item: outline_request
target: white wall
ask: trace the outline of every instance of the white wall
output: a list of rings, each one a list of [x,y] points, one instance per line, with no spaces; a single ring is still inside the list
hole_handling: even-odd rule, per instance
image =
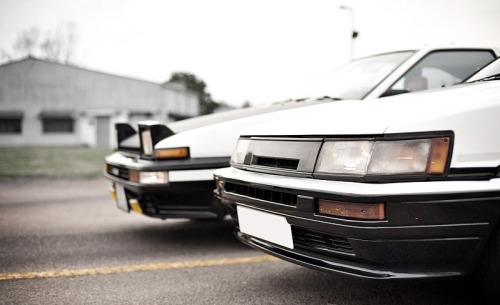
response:
[[[151,119],[165,122],[169,120],[168,113],[172,112],[188,116],[195,116],[199,114],[198,101],[195,94],[179,86],[164,85],[92,71],[34,59],[27,59],[11,63],[0,66],[0,111],[22,111],[24,115],[23,122],[22,135],[0,134],[0,146],[47,145],[80,145],[95,146],[97,141],[97,129],[96,116],[103,115],[110,117],[110,148],[115,145],[114,123],[128,121],[130,113],[137,112],[149,112],[153,115]],[[75,132],[71,134],[42,134],[42,122],[39,116],[42,112],[69,112],[75,119]]]

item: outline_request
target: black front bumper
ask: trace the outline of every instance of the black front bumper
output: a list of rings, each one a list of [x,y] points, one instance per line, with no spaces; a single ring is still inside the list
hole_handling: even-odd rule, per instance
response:
[[[213,197],[214,182],[210,180],[184,181],[170,182],[166,184],[156,185],[142,184],[131,181],[130,172],[134,170],[139,171],[185,171],[208,170],[229,166],[229,157],[222,157],[155,161],[136,159],[116,153],[106,158],[106,170],[103,175],[113,182],[114,187],[118,184],[124,187],[127,204],[132,200],[137,201],[143,215],[164,219],[169,218],[212,219],[221,218],[225,212],[222,206],[215,201]]]
[[[301,198],[295,206],[286,205],[232,193],[219,189],[216,196],[232,216],[236,224],[235,236],[241,241],[250,246],[294,263],[317,269],[360,277],[380,279],[406,278],[443,277],[469,275],[475,270],[483,250],[492,232],[498,224],[500,215],[500,197],[496,194],[479,194],[449,199],[424,196],[384,197],[388,219],[380,221],[364,221],[320,215],[317,211],[316,202],[319,194],[293,190],[281,189],[271,194],[270,199],[276,192],[304,196],[311,199],[305,201]],[[237,205],[284,216],[291,227],[294,248],[290,249],[240,232],[238,225]],[[365,201],[380,202],[381,198],[364,198]],[[343,197],[342,200],[356,202],[360,198],[351,198]],[[246,184],[251,188],[267,187],[253,184]],[[245,182],[237,181],[242,186]]]
[[[200,219],[221,218],[224,214],[224,210],[213,198],[213,181],[200,181],[171,183],[167,186],[133,186],[124,184],[118,180],[113,183],[119,183],[124,186],[127,200],[136,199],[140,205],[143,214],[147,216],[165,219],[168,218],[181,218]]]

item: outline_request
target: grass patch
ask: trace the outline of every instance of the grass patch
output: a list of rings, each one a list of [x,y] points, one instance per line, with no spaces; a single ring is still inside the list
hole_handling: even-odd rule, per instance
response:
[[[0,148],[0,181],[8,181],[26,178],[95,178],[102,175],[104,164],[104,157],[110,154],[112,150],[106,149],[95,149],[79,147],[27,147],[19,148]]]

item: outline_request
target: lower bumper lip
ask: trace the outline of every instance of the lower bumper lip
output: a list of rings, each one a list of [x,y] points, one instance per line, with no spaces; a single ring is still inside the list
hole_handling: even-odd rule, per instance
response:
[[[301,253],[271,244],[244,234],[235,230],[235,236],[244,244],[285,260],[294,263],[322,271],[332,272],[361,278],[386,280],[393,279],[409,279],[424,278],[447,277],[455,277],[464,275],[463,271],[437,271],[415,272],[391,271],[382,267],[350,262],[340,259],[322,259],[317,256],[313,256]]]

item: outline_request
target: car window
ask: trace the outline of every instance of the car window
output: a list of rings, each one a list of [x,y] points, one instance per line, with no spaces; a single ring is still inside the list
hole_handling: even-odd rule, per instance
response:
[[[355,60],[315,81],[312,85],[300,91],[296,96],[311,97],[318,97],[327,96],[342,99],[362,99],[380,83],[384,79],[413,54],[415,51],[404,51],[384,54],[367,57]]]
[[[443,87],[459,83],[470,76],[494,59],[494,55],[489,51],[458,51],[436,51],[429,54],[420,61],[399,79],[390,89],[390,91],[399,92],[411,92],[435,88]]]
[[[467,82],[472,82],[496,75],[500,74],[500,57],[494,61],[490,63],[475,74],[468,79],[467,78]]]

